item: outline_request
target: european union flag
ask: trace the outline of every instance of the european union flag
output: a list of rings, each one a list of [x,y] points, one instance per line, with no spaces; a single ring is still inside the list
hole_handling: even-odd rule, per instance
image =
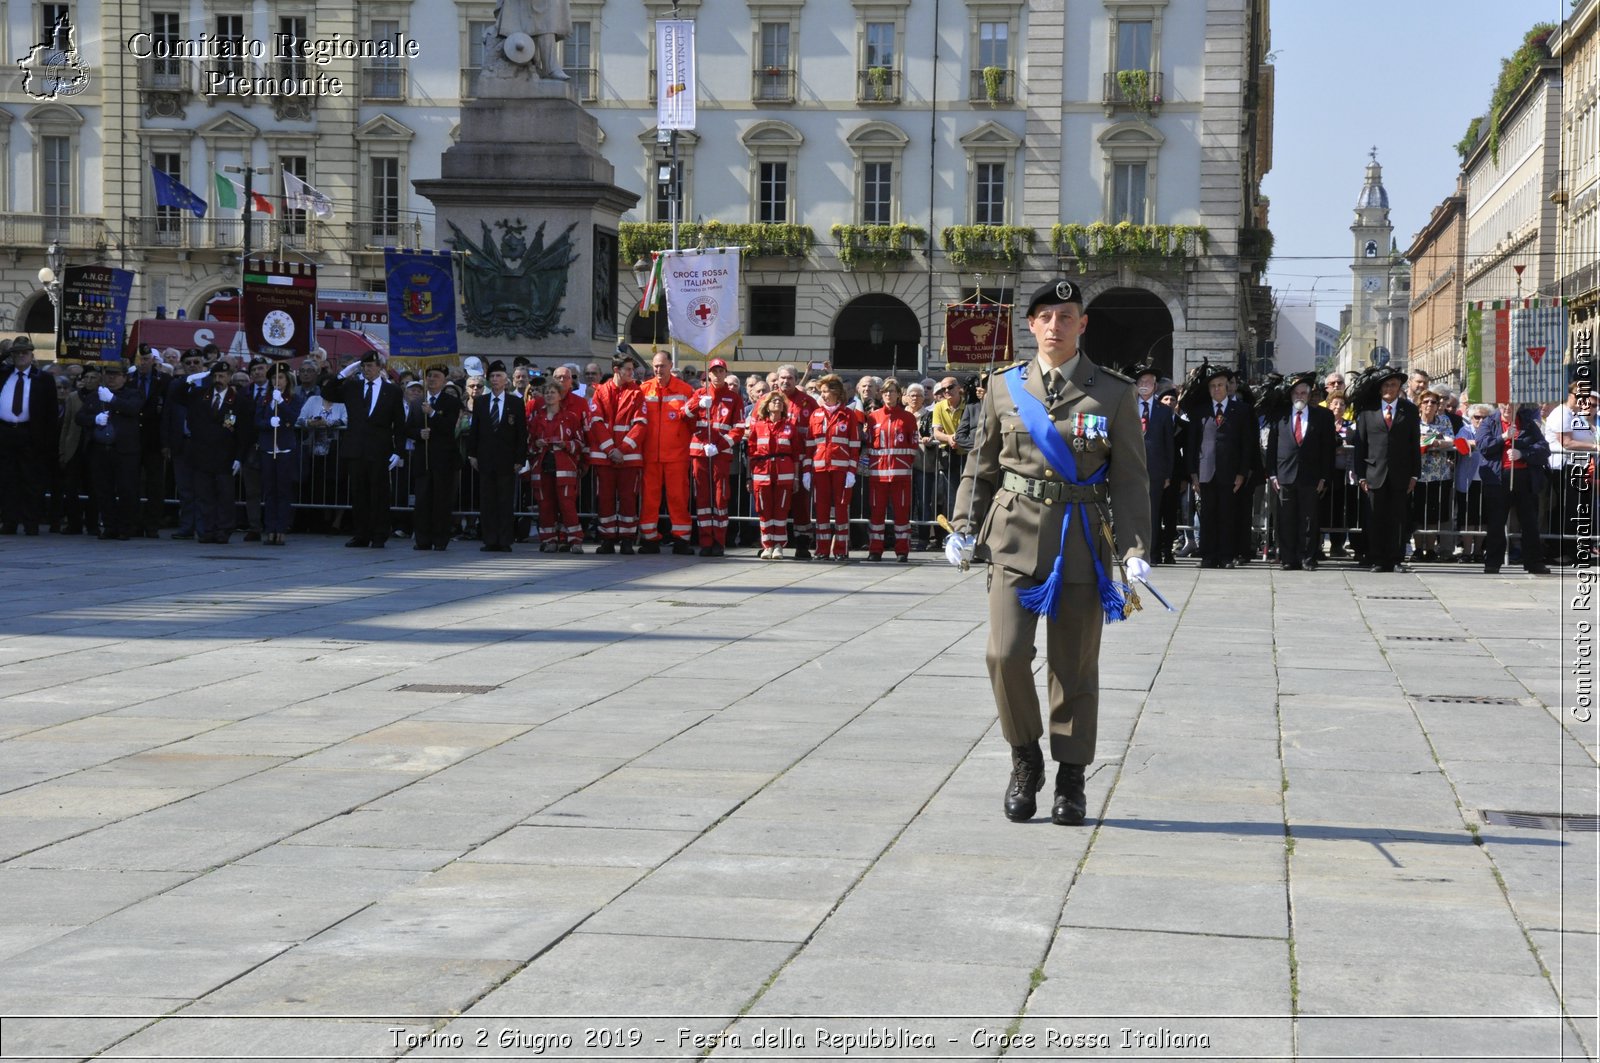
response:
[[[199,218],[204,218],[208,205],[192,191],[174,178],[151,165],[157,205],[190,210]]]

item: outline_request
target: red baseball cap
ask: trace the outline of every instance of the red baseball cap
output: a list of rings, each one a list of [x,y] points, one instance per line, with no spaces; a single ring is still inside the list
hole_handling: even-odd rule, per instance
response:
[[[727,363],[722,358],[717,358],[711,360],[708,364],[707,368],[720,368],[727,369]]]

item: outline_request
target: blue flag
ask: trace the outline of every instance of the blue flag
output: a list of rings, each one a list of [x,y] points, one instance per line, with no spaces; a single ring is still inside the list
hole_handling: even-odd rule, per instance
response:
[[[204,218],[208,205],[192,191],[174,178],[151,165],[156,201],[159,206],[191,210],[197,218]]]
[[[450,252],[385,248],[385,271],[389,313],[389,344],[393,355],[409,357],[435,357],[457,353],[456,309],[457,303],[454,281],[454,259]]]

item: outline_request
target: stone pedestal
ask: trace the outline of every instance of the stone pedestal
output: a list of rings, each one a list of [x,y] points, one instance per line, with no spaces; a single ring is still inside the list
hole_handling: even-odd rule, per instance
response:
[[[460,353],[506,359],[525,354],[540,366],[562,361],[589,361],[612,354],[621,328],[617,318],[618,265],[616,236],[621,215],[635,205],[640,197],[613,184],[613,168],[600,154],[598,121],[574,100],[569,82],[537,79],[524,68],[499,67],[502,77],[487,67],[478,82],[478,98],[463,105],[459,141],[443,153],[440,178],[413,182],[436,209],[435,239],[440,246],[468,253],[458,272],[464,301],[459,313]]]

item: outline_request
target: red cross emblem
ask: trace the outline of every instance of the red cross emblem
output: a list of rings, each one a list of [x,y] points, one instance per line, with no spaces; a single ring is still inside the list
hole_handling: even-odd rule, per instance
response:
[[[693,315],[699,318],[700,324],[704,325],[708,323],[710,317],[714,314],[714,310],[704,302],[700,302],[692,312]]]

